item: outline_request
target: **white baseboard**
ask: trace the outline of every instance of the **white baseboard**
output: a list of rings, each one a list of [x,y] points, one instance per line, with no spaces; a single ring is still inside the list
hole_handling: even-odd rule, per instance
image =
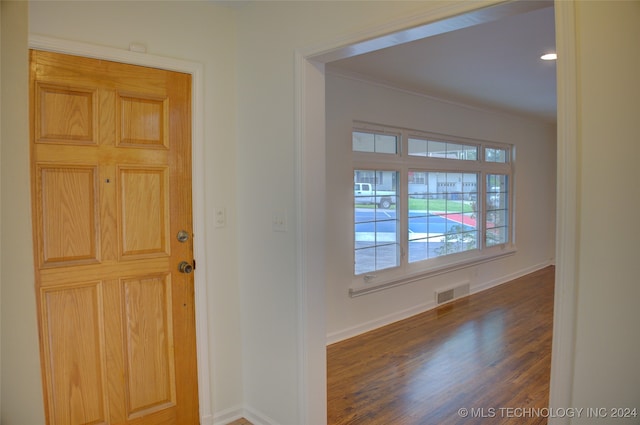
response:
[[[340,331],[331,333],[327,335],[327,345],[328,345],[368,332],[386,325],[402,320],[429,310],[436,306],[435,301],[431,301],[431,302],[420,304],[416,306],[375,319]]]
[[[499,277],[499,278],[489,281],[474,285],[471,285],[470,294],[478,293],[491,288],[511,281],[517,279],[526,275],[542,269],[553,264],[551,261],[545,261],[545,262],[525,268],[513,273]]]
[[[243,417],[244,410],[242,406],[237,406],[232,408],[231,408],[215,413],[213,417],[212,425],[226,425]]]
[[[200,425],[215,425],[214,418],[212,415],[205,415],[200,417]]]
[[[248,406],[237,406],[215,413],[211,423],[213,425],[226,425],[239,419],[243,418],[249,421],[254,425],[279,425],[276,421],[264,414]],[[202,422],[203,425],[210,422]]]
[[[430,302],[423,303],[407,309],[389,314],[371,321],[366,322],[343,330],[327,334],[327,345],[342,341],[376,329],[430,310],[437,306],[434,300]],[[529,267],[493,280],[470,286],[470,294],[475,294],[534,272],[554,264],[553,259],[545,262]]]
[[[248,406],[245,406],[244,411],[244,415],[245,419],[249,420],[253,425],[279,425],[275,420],[262,413]]]

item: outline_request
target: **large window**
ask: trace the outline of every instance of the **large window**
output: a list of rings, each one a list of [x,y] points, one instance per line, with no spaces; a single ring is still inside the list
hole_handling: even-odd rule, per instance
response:
[[[513,153],[510,145],[458,138],[368,124],[355,127],[352,134],[354,202],[354,278],[357,284],[369,285],[386,284],[475,262],[486,261],[513,250],[512,212],[513,208],[512,185]]]

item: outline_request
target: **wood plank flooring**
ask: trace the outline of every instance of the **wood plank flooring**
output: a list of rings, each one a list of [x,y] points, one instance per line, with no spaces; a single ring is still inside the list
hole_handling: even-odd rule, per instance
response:
[[[553,313],[554,267],[547,267],[524,277],[405,320],[329,346],[327,350],[328,372],[328,425],[443,425],[504,424],[535,425],[547,423],[543,410],[548,404]],[[468,416],[461,415],[459,409],[467,409]]]
[[[252,423],[247,420],[243,418],[241,418],[226,425],[252,425]]]

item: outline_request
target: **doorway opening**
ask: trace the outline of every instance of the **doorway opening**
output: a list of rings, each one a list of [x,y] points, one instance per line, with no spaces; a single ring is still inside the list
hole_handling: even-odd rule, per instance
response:
[[[506,281],[506,277],[548,266],[550,262],[533,262],[532,258],[553,258],[555,207],[555,119],[556,113],[555,64],[541,61],[539,56],[555,49],[553,6],[528,11],[327,63],[325,67],[327,232],[327,340],[332,344],[436,307],[437,303],[427,297],[434,291],[467,282],[472,293]],[[490,255],[492,244],[476,237],[476,218],[486,214],[486,229],[494,229],[499,224],[516,223],[517,255],[522,266],[517,267],[507,259],[494,260],[463,270],[453,267],[435,276],[430,268],[448,261],[468,261],[470,255]],[[476,140],[513,144],[511,149],[521,154],[504,160],[520,172],[515,185],[508,185],[506,177],[498,190],[470,167],[469,158],[458,154],[472,152],[472,161],[482,163],[487,154],[477,156]],[[353,184],[376,188],[376,194],[394,193],[391,206],[367,205],[366,191],[356,191],[355,198],[349,197],[349,173],[356,169]],[[448,232],[462,222],[469,239],[463,251],[442,252]],[[360,279],[359,262],[368,265],[375,260],[375,268]],[[431,249],[425,259],[416,257],[412,251]],[[352,204],[354,219],[341,213]],[[373,146],[366,145],[365,135],[374,135]],[[363,170],[378,170],[365,181]],[[428,153],[417,145],[429,139]],[[356,269],[349,274],[351,255]],[[528,206],[524,194],[536,200]],[[430,176],[419,183],[415,176]],[[517,218],[511,215],[512,208],[520,213]],[[500,240],[509,247],[509,236]],[[345,294],[344,286],[349,285],[350,297]],[[510,173],[509,165],[498,173]],[[353,148],[349,142],[353,125]],[[494,209],[505,208],[497,217]],[[418,275],[425,270],[430,279]],[[494,174],[497,164],[489,162]],[[446,223],[435,223],[434,217]]]
[[[447,10],[445,19],[436,13],[401,23],[393,23],[397,27],[374,30],[365,42],[361,33],[349,44],[343,39],[323,47],[298,52],[297,61],[298,112],[299,168],[299,208],[301,212],[322,210],[324,206],[321,200],[305,197],[304,193],[324,192],[326,188],[320,181],[325,177],[324,161],[325,157],[324,108],[325,66],[335,61],[441,33],[530,11],[531,2],[513,2],[471,12],[460,5]],[[563,122],[558,124],[558,162],[557,249],[558,255],[557,280],[555,315],[563,320],[554,322],[554,339],[553,346],[555,367],[552,368],[551,405],[559,405],[569,394],[569,377],[559,365],[571,365],[572,345],[562,341],[573,333],[571,292],[575,249],[571,242],[575,229],[570,219],[576,215],[575,200],[570,194],[576,182],[575,157],[575,88],[569,77],[575,69],[575,56],[570,52],[576,41],[572,33],[574,12],[572,6],[559,4],[556,9],[557,28],[561,29],[561,41],[557,46],[559,55],[566,58],[557,80],[559,85],[558,106]],[[302,344],[301,378],[305,385],[305,401],[300,414],[311,423],[317,423],[313,418],[326,413],[326,405],[310,401],[322,396],[326,387],[324,341],[327,329],[320,325],[326,322],[326,310],[312,301],[325,298],[324,250],[319,250],[318,239],[324,245],[325,223],[323,214],[307,214],[300,236],[300,246],[304,248],[299,272],[302,288],[300,295],[303,323],[301,338]],[[420,19],[428,24],[415,24]]]

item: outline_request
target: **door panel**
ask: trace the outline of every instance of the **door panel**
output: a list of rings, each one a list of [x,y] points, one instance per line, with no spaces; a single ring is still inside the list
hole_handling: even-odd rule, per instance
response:
[[[171,325],[170,276],[147,276],[122,280],[124,320],[126,333],[125,337],[126,367],[128,402],[128,411],[131,416],[137,416],[149,411],[154,411],[169,405],[175,405],[175,386],[173,346],[173,335]],[[147,385],[151,381],[155,385]]]
[[[42,291],[43,315],[47,317],[45,331],[49,341],[46,347],[46,363],[51,373],[51,389],[49,402],[52,408],[54,423],[81,424],[107,423],[107,413],[105,400],[103,344],[101,331],[102,325],[100,307],[101,303],[100,281],[66,287],[48,288]],[[70,341],[83,342],[77,345],[69,345]],[[56,320],[53,316],[62,316],[65,320]]]
[[[44,266],[59,266],[83,262],[95,262],[99,260],[99,249],[100,241],[98,213],[98,203],[96,191],[97,175],[97,169],[93,166],[55,165],[39,164],[36,170],[37,177],[36,186],[36,191],[39,201],[38,217],[42,232],[42,246],[40,264]]]
[[[74,143],[95,143],[96,139],[94,132],[96,127],[95,122],[95,92],[91,90],[68,87],[57,86],[49,84],[37,84],[35,102],[39,103],[36,109],[35,124],[36,139],[38,143],[51,142]]]
[[[166,99],[156,99],[146,98],[140,95],[127,95],[120,93],[118,95],[118,101],[120,125],[118,125],[120,132],[118,143],[119,146],[152,146],[160,148],[166,147],[166,140],[167,132],[165,126],[167,123],[165,119],[168,105]]]
[[[192,233],[191,190],[190,75],[54,53],[31,51],[32,197],[40,339],[47,422],[52,425],[98,424],[189,425],[198,423],[193,274],[178,273],[178,263],[193,260],[192,238],[182,244],[174,238],[180,229]]]
[[[121,257],[126,258],[145,256],[166,256],[169,251],[168,235],[169,230],[168,191],[168,168],[142,168],[120,167],[118,173],[120,183],[119,188],[120,212],[122,235]]]

